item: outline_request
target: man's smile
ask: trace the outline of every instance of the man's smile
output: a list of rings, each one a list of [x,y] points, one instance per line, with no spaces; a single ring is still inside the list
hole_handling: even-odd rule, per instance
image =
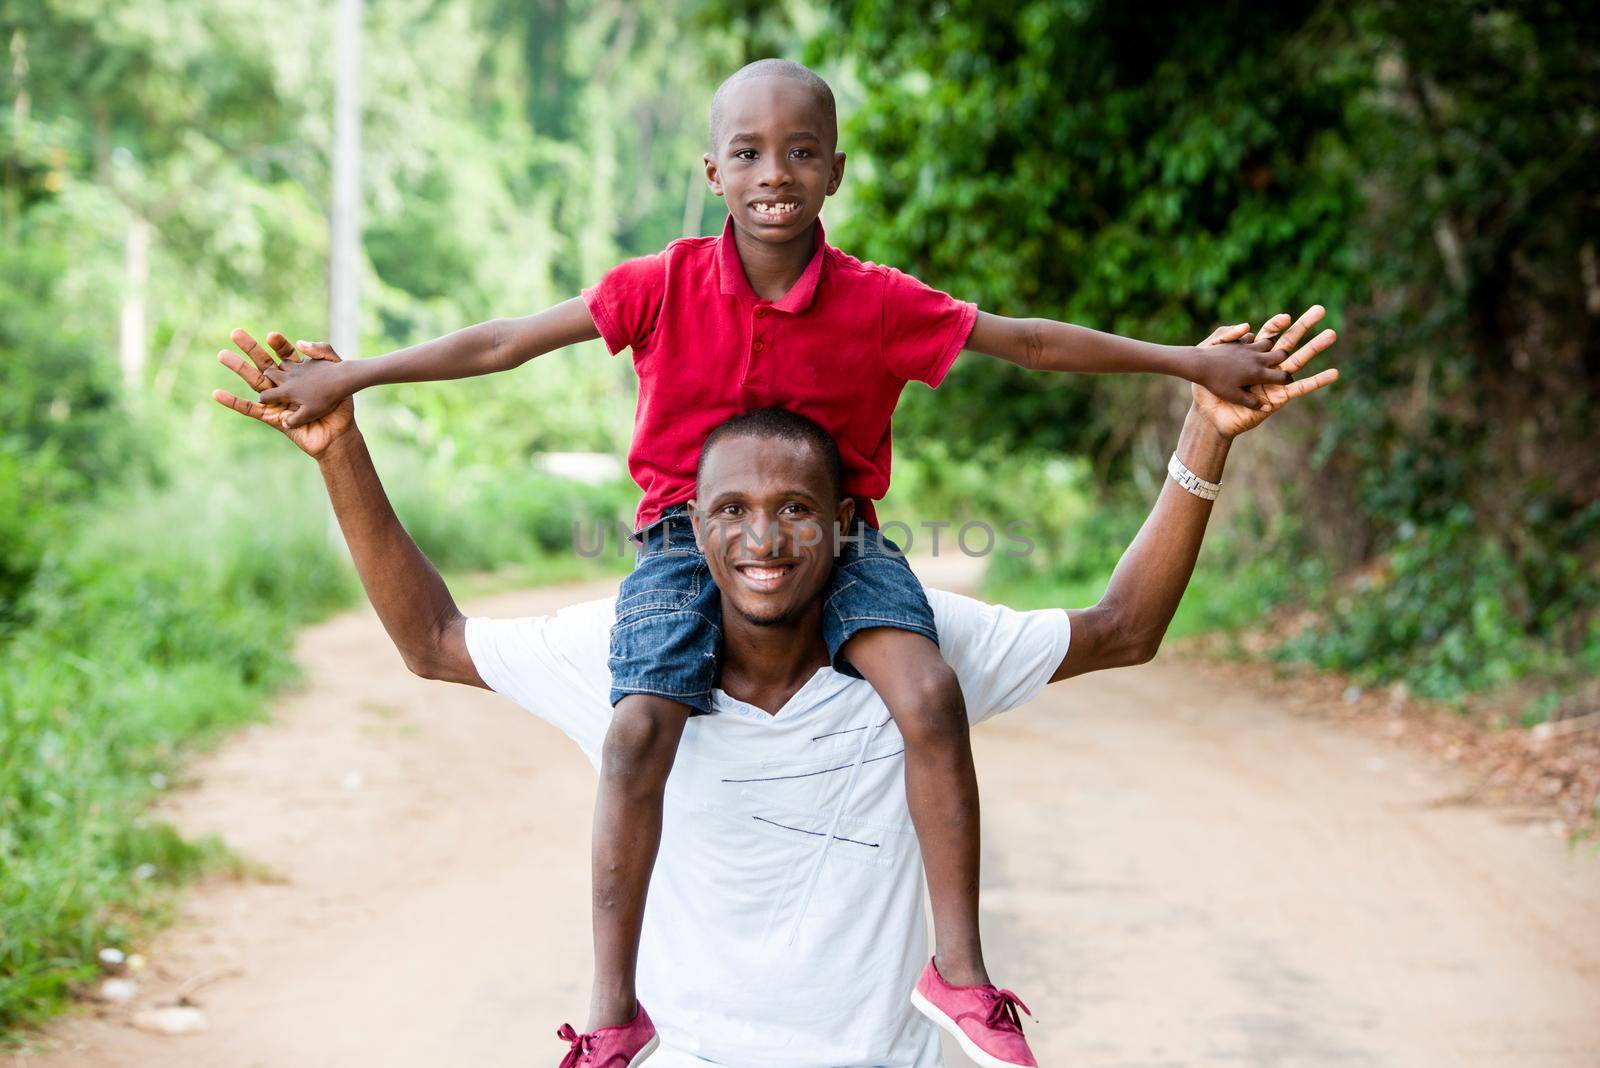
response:
[[[746,561],[734,564],[734,570],[746,586],[755,592],[768,593],[778,590],[797,569],[799,563],[784,561]]]

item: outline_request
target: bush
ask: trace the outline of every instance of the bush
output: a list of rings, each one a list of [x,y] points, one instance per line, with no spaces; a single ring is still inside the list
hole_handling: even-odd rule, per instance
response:
[[[28,625],[16,628],[0,659],[0,940],[0,1031],[39,1018],[62,1000],[74,983],[95,973],[98,948],[127,942],[160,913],[169,892],[219,851],[212,843],[187,843],[169,827],[144,819],[147,804],[179,771],[181,758],[259,713],[264,692],[293,678],[292,628],[351,597],[352,579],[328,533],[323,509],[309,506],[278,508],[270,526],[261,521],[260,500],[314,502],[314,471],[305,468],[270,468],[245,490],[193,471],[159,490],[144,487],[77,508],[42,555],[22,606]]]
[[[574,551],[575,523],[580,526],[583,546],[593,546],[597,522],[607,534],[605,559],[616,559],[617,530],[631,522],[639,490],[626,480],[592,486],[545,473],[531,467],[510,471],[482,466],[464,468],[428,458],[418,450],[396,444],[375,445],[376,461],[381,471],[400,472],[385,480],[397,513],[424,553],[441,570],[478,571],[547,562],[561,556],[579,559]]]
[[[0,435],[0,633],[16,620],[20,602],[49,544],[60,534],[64,504],[90,491],[99,482],[141,470],[149,455],[122,412],[113,368],[100,358],[94,343],[69,317],[63,321],[57,287],[67,263],[61,250],[42,244],[14,248],[8,243],[0,249]]]
[[[285,462],[226,468],[201,456],[168,456],[174,476],[59,508],[54,537],[42,539],[9,641],[0,659],[0,935],[0,1032],[41,1019],[62,1002],[75,984],[95,974],[98,948],[126,944],[160,917],[174,887],[225,853],[214,843],[191,843],[143,814],[191,753],[261,714],[265,695],[296,678],[291,653],[296,628],[355,598],[358,587],[342,544],[336,539],[315,466],[284,452]],[[412,457],[393,481],[399,509],[426,553],[441,567],[480,569],[545,561],[570,550],[574,520],[615,517],[633,504],[631,487],[587,487],[541,473],[452,472]],[[221,436],[260,445],[266,432],[247,427]],[[0,503],[19,492],[6,467],[0,468]],[[388,449],[379,444],[380,466],[394,468]]]
[[[1403,680],[1419,695],[1453,700],[1476,691],[1489,691],[1534,673],[1561,676],[1600,656],[1600,627],[1592,619],[1592,606],[1600,600],[1595,578],[1584,574],[1578,557],[1555,546],[1539,561],[1540,575],[1527,575],[1508,548],[1475,523],[1470,509],[1459,505],[1434,524],[1403,526],[1379,564],[1321,602],[1319,622],[1278,649],[1279,657],[1302,659],[1374,682]],[[1550,584],[1544,570],[1569,575],[1565,583]],[[1553,600],[1535,607],[1541,595]]]

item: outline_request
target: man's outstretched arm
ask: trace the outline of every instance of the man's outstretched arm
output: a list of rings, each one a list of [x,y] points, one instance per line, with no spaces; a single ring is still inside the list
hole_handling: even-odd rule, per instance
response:
[[[335,440],[316,458],[336,516],[368,598],[408,668],[421,677],[487,688],[467,651],[464,618],[440,575],[399,521],[384,490],[360,431],[352,425],[351,431]]]
[[[218,390],[213,395],[219,403],[278,429],[318,463],[340,527],[368,598],[409,669],[422,677],[486,687],[473,664],[465,643],[465,620],[440,576],[396,517],[354,418],[354,403],[348,396],[321,418],[293,427],[287,425],[287,409],[246,399]],[[259,368],[272,357],[248,334],[237,330],[233,338],[251,362],[225,350],[218,357],[258,394],[272,385]],[[269,345],[284,361],[295,358],[295,350],[280,333],[268,334]],[[313,356],[319,360],[338,360],[331,352]]]
[[[1051,682],[1096,670],[1148,662],[1155,654],[1189,582],[1213,504],[1167,479],[1152,511],[1115,568],[1103,598],[1093,607],[1070,611],[1071,643]],[[1199,385],[1193,386],[1194,398],[1175,451],[1180,462],[1202,480],[1219,484],[1233,438],[1258,425],[1286,403],[1336,381],[1339,372],[1330,368],[1306,379],[1280,384],[1252,386],[1260,407],[1250,408],[1222,400]],[[1257,345],[1282,355],[1280,367],[1292,374],[1334,343],[1334,332],[1324,331],[1296,352],[1295,348],[1324,312],[1315,306],[1279,336],[1287,317],[1276,318],[1264,326]],[[1237,327],[1217,331],[1205,344],[1237,341],[1247,328]]]

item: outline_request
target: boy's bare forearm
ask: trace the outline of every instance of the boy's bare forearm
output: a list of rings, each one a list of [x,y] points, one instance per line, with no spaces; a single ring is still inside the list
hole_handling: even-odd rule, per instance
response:
[[[600,336],[581,298],[574,298],[546,310],[526,317],[495,319],[458,330],[448,335],[366,360],[350,361],[341,366],[351,392],[377,385],[448,380],[475,377],[512,369],[541,354]]]
[[[1113,374],[1120,373],[1156,373],[1186,378],[1196,351],[1192,346],[1161,345],[1115,335],[1071,324],[1042,319],[1033,321],[1037,335],[1038,369],[1059,372]]]
[[[425,677],[484,686],[465,648],[464,619],[440,576],[399,521],[384,490],[360,432],[353,429],[336,440],[317,459],[337,519],[369,601],[407,665],[414,672]]]
[[[447,380],[479,376],[504,369],[497,342],[498,321],[489,321],[458,330],[447,335],[372,358],[348,361],[339,366],[351,392],[379,385]]]
[[[1155,373],[1173,376],[1202,385],[1223,399],[1252,409],[1260,406],[1249,390],[1253,385],[1284,384],[1290,376],[1277,367],[1277,356],[1232,343],[1208,347],[1154,344],[1043,318],[1017,319],[980,311],[965,348],[1037,371],[1107,374],[1120,373]]]
[[[1044,318],[1015,319],[981,312],[966,347],[974,351],[1007,360],[1031,370],[1078,373],[1155,373],[1186,377],[1197,354],[1195,347],[1154,344]]]

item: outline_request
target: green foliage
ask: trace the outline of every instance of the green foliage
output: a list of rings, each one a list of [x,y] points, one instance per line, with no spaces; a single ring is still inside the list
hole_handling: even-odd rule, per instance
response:
[[[1447,698],[1492,689],[1535,672],[1561,674],[1567,665],[1560,647],[1537,640],[1514,598],[1527,588],[1508,549],[1475,531],[1472,512],[1462,504],[1436,523],[1404,529],[1378,567],[1363,573],[1324,603],[1325,622],[1284,645],[1279,655],[1302,658],[1370,680],[1405,679],[1421,696]],[[1573,597],[1573,610],[1594,602],[1595,590],[1581,585],[1562,595]],[[1553,619],[1539,630],[1550,634],[1560,625]]]
[[[949,442],[929,440],[896,468],[893,488],[878,510],[883,520],[897,519],[919,528],[925,522],[947,522],[957,527],[966,521],[980,521],[1003,533],[1009,524],[1016,524],[1017,540],[1026,540],[1038,549],[1066,554],[1095,536],[1086,532],[1100,514],[1089,464],[1081,458],[1059,456],[1021,464],[1013,463],[997,443],[979,444],[970,451],[954,449]]]
[[[276,459],[233,468],[218,456],[168,456],[173,471],[160,486],[141,482],[70,510],[42,555],[18,614],[24,620],[0,652],[0,907],[0,1033],[50,1012],[75,983],[95,972],[94,952],[139,938],[172,889],[221,853],[204,843],[190,844],[142,815],[152,797],[180,775],[184,759],[232,727],[261,715],[264,696],[294,679],[293,638],[299,626],[354,598],[357,588],[342,547],[334,541],[315,465],[243,422],[222,440],[243,447],[279,446]],[[548,562],[570,555],[574,521],[616,516],[633,495],[620,486],[584,487],[540,473],[459,472],[378,443],[377,452],[422,547],[440,566],[479,569],[525,563],[565,577]]]
[[[384,448],[378,460],[384,469],[404,470],[404,477],[389,479],[396,512],[423,552],[440,569],[478,572],[521,564],[553,562],[556,558],[576,556],[575,545],[587,550],[595,544],[597,527],[603,527],[613,549],[618,528],[631,521],[638,497],[637,487],[624,480],[591,486],[533,470],[512,471],[485,465],[467,466],[428,458],[407,447]]]
[[[324,338],[332,9],[318,4],[132,0],[112,7],[50,0],[0,9],[0,486],[0,1033],[43,1016],[95,969],[95,949],[140,937],[175,884],[218,852],[141,816],[186,754],[260,711],[264,695],[291,678],[294,629],[352,597],[355,585],[331,532],[313,467],[269,431],[222,412],[208,398],[213,387],[238,388],[211,358],[234,326]],[[364,352],[383,351],[499,315],[522,315],[570,297],[620,258],[652,250],[684,231],[715,227],[697,172],[708,67],[733,38],[713,32],[695,44],[681,5],[441,3],[404,0],[366,7]],[[628,511],[632,490],[577,487],[532,469],[531,454],[544,449],[617,450],[629,429],[631,369],[590,346],[501,378],[362,398],[362,420],[402,512],[441,567],[474,569],[522,564],[527,581],[615,565],[569,560],[573,521]],[[528,67],[533,53],[560,64]]]
[[[47,246],[0,250],[0,352],[9,356],[0,360],[0,634],[17,621],[18,603],[43,555],[61,527],[63,504],[113,473],[138,469],[141,449],[121,413],[115,379],[88,337],[61,323],[56,282],[65,265]]]
[[[0,1031],[31,1021],[59,1004],[73,983],[94,973],[96,950],[137,938],[173,888],[218,854],[217,847],[183,842],[169,827],[147,822],[143,813],[152,797],[181,774],[182,757],[260,712],[262,693],[293,678],[292,637],[295,626],[350,598],[354,587],[338,551],[328,537],[310,464],[265,469],[245,487],[195,465],[159,489],[140,482],[93,506],[77,508],[44,553],[22,606],[27,625],[14,632],[0,653],[0,907]],[[261,500],[279,502],[270,526],[261,522]]]
[[[1342,238],[1360,203],[1337,133],[1347,74],[1308,4],[1209,8],[1091,3],[961,4],[934,20],[913,7],[865,0],[834,5],[837,27],[812,46],[812,56],[851,55],[865,84],[864,101],[847,122],[844,147],[853,153],[850,212],[841,237],[857,253],[915,271],[924,279],[999,314],[1044,316],[1173,344],[1198,340],[1217,322],[1276,311],[1292,300],[1318,299],[1336,310],[1360,286]],[[1145,380],[1117,377],[1070,381],[979,363],[959,367],[938,394],[909,397],[901,415],[906,439],[945,435],[950,424],[973,428],[970,437],[1122,461],[1131,449],[1130,422],[1168,397]]]
[[[1600,546],[1593,502],[1600,479],[1600,353],[1594,303],[1599,25],[1565,4],[1502,2],[1127,6],[1106,2],[954,3],[930,20],[920,9],[874,0],[838,0],[807,54],[817,62],[843,56],[863,95],[842,136],[852,160],[843,243],[1001,313],[1043,315],[1170,343],[1196,340],[1214,325],[1324,302],[1344,341],[1334,352],[1345,379],[1289,422],[1262,431],[1279,463],[1300,473],[1269,506],[1265,552],[1315,558],[1315,576],[1267,568],[1265,604],[1292,600],[1321,608],[1324,622],[1285,651],[1383,678],[1406,677],[1426,693],[1459,693],[1584,657],[1600,614]],[[938,438],[959,455],[999,440],[1017,465],[1060,452],[1091,456],[1103,485],[1161,467],[1181,406],[1171,385],[1128,379],[1063,380],[981,362],[959,366],[937,395],[915,394],[902,407],[897,439],[904,451]],[[1035,575],[1079,591],[1104,569],[1073,556]],[[1385,583],[1333,582],[1350,570],[1391,576]],[[1184,611],[1211,581],[1203,570]]]

